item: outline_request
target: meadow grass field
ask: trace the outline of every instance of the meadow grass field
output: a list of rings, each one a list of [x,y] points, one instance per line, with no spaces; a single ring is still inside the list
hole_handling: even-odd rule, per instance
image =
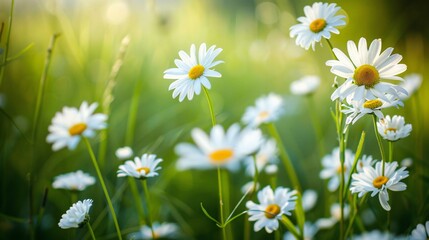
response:
[[[309,30],[291,35],[291,27],[300,24],[314,2],[308,1],[147,0],[33,1],[3,0],[0,4],[0,239],[290,239],[427,239],[429,235],[429,195],[428,130],[429,109],[425,105],[429,91],[427,77],[429,29],[422,20],[425,12],[421,1],[337,1],[332,16],[313,17]],[[297,37],[328,32],[330,26],[331,33],[313,41],[314,46]],[[61,179],[61,175],[79,171],[84,173],[73,179]],[[400,121],[384,126],[395,115],[403,117],[405,125]],[[317,82],[299,81],[306,77],[317,78]]]

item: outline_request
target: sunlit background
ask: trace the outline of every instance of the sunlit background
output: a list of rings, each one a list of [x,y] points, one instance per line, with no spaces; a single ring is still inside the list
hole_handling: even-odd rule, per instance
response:
[[[149,181],[153,202],[153,219],[178,223],[184,239],[220,239],[220,229],[201,212],[200,202],[214,215],[218,212],[216,171],[176,171],[174,147],[178,142],[191,142],[190,130],[196,126],[208,131],[211,125],[209,112],[203,94],[182,102],[172,98],[168,87],[171,81],[163,78],[163,71],[174,66],[179,50],[189,51],[190,44],[206,43],[224,49],[218,58],[226,63],[217,66],[216,70],[222,73],[222,78],[211,80],[212,88],[210,92],[219,123],[226,126],[239,122],[247,106],[253,105],[256,98],[274,91],[286,99],[286,114],[276,124],[293,161],[304,189],[316,189],[320,196],[315,209],[308,213],[307,218],[314,221],[328,211],[325,202],[337,198],[324,190],[324,183],[318,176],[321,168],[316,136],[310,116],[314,114],[322,127],[324,153],[328,154],[337,145],[335,127],[330,111],[335,107],[330,99],[334,77],[324,63],[333,57],[326,42],[316,46],[316,51],[301,49],[289,35],[289,28],[297,23],[296,18],[303,15],[303,7],[314,2],[306,0],[272,1],[187,0],[129,1],[45,0],[21,1],[15,0],[8,57],[17,57],[4,67],[4,75],[0,87],[0,105],[4,112],[0,118],[0,239],[25,239],[29,237],[28,224],[29,214],[42,219],[36,233],[37,239],[65,239],[70,230],[60,229],[57,224],[62,215],[71,205],[69,193],[51,188],[53,178],[57,175],[81,169],[96,176],[83,143],[75,151],[63,150],[54,153],[46,140],[48,127],[54,114],[65,106],[77,107],[83,101],[104,103],[107,95],[112,96],[107,133],[90,141],[98,154],[101,141],[107,143],[102,169],[112,196],[116,199],[115,207],[123,233],[135,232],[139,228],[133,200],[124,180],[116,177],[117,166],[121,163],[114,155],[116,149],[129,143],[138,156],[149,151],[164,159],[160,176]],[[399,161],[408,157],[414,160],[404,194],[392,194],[391,228],[397,233],[408,233],[419,223],[429,219],[428,195],[421,190],[427,191],[429,177],[427,156],[428,130],[425,124],[429,118],[427,77],[429,32],[422,1],[337,1],[347,15],[348,25],[330,39],[333,46],[345,50],[347,40],[358,41],[361,36],[370,40],[382,38],[383,49],[394,47],[394,53],[401,54],[409,69],[403,74],[418,73],[423,75],[423,83],[416,95],[406,101],[404,108],[386,110],[387,114],[402,114],[413,127],[412,135],[396,144],[394,160]],[[91,220],[98,239],[115,239],[113,223],[109,218],[101,188],[97,184],[79,194],[79,199],[92,198]],[[37,93],[50,40],[54,34],[59,34],[53,49],[34,146],[30,144]],[[379,156],[370,118],[366,117],[353,126],[350,132],[350,148],[355,150],[362,129],[368,133],[363,152]],[[307,75],[320,75],[322,85],[310,99],[291,95],[289,88],[291,82]],[[240,172],[229,175],[230,203],[233,207],[242,195],[240,187],[251,179]],[[106,91],[106,87],[124,38],[130,39],[111,93]],[[3,58],[9,19],[11,1],[0,1],[0,21],[4,24],[0,45]],[[378,199],[370,199],[369,205],[375,208],[376,219],[368,229],[385,225],[386,214],[378,205]],[[236,239],[242,238],[244,218],[239,218],[230,225]],[[290,187],[287,177],[280,167],[279,185]],[[254,234],[253,239],[270,239],[274,237],[262,231]],[[44,192],[49,188],[45,210],[40,213]],[[325,231],[318,236],[328,239],[335,235],[335,231]],[[138,114],[130,117],[130,106],[137,104]],[[77,230],[76,239],[89,237],[85,231]],[[127,126],[135,121],[134,131],[126,133]],[[423,175],[412,174],[416,168],[424,168]]]

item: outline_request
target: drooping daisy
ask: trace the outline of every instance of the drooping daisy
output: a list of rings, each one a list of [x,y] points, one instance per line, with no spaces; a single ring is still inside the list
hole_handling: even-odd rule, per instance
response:
[[[408,136],[412,130],[412,125],[410,124],[405,124],[405,122],[404,117],[397,115],[395,115],[391,118],[388,114],[385,118],[381,119],[377,122],[377,128],[380,135],[385,139],[389,141],[396,141],[400,139],[404,138]]]
[[[47,137],[47,143],[53,143],[52,148],[55,151],[67,146],[69,150],[74,150],[82,137],[90,138],[95,136],[95,130],[100,130],[106,128],[107,124],[106,125],[107,116],[101,113],[93,114],[98,105],[96,102],[90,105],[84,100],[79,109],[71,107],[64,107],[62,111],[56,113],[49,128],[49,134]]]
[[[168,238],[170,239],[179,237],[179,227],[177,224],[164,222],[165,223],[153,222],[152,226],[155,236],[156,239],[161,239]],[[145,225],[141,227],[139,232],[133,233],[129,235],[130,240],[131,239],[153,239],[151,227]]]
[[[164,79],[174,79],[175,81],[169,85],[169,90],[174,89],[172,96],[175,99],[178,95],[180,103],[187,96],[188,100],[192,100],[194,94],[199,95],[203,86],[208,89],[212,87],[207,77],[221,77],[220,73],[210,68],[212,68],[224,61],[214,61],[214,60],[222,50],[214,45],[207,49],[205,43],[201,43],[199,49],[197,58],[196,48],[194,44],[191,45],[190,50],[190,55],[183,51],[179,51],[180,59],[176,59],[175,62],[177,68],[171,68],[164,71]]]
[[[125,147],[118,148],[115,152],[116,157],[121,160],[123,160],[131,158],[133,155],[133,150],[128,146],[123,146]]]
[[[384,116],[381,110],[385,108],[403,106],[403,103],[399,100],[385,101],[381,99],[374,99],[372,100],[350,101],[351,106],[345,104],[341,105],[345,108],[341,111],[348,116],[346,120],[346,124],[353,124],[357,121],[364,116],[368,114],[375,114],[381,120]]]
[[[304,211],[308,211],[312,209],[315,205],[317,201],[318,195],[316,191],[311,189],[308,189],[304,191],[302,195],[302,206]]]
[[[291,191],[290,189],[281,187],[277,187],[274,193],[270,186],[265,186],[262,190],[258,192],[257,197],[259,201],[259,204],[254,203],[253,201],[249,201],[245,204],[248,209],[249,221],[256,221],[254,225],[254,232],[260,231],[263,227],[269,233],[270,233],[278,229],[279,225],[278,220],[281,219],[283,214],[290,216],[292,211],[295,209],[296,202],[297,196],[296,197],[297,192],[294,190]]]
[[[52,185],[54,189],[63,189],[75,191],[82,191],[87,187],[94,184],[95,182],[95,178],[84,172],[80,170],[78,170],[78,171],[60,175],[56,176]]]
[[[426,221],[425,225],[421,224],[418,224],[414,230],[412,230],[410,238],[410,240],[427,240],[429,237],[429,221]]]
[[[124,164],[119,166],[119,170],[117,172],[117,177],[124,177],[128,176],[133,177],[139,179],[144,179],[157,176],[159,172],[156,172],[162,168],[158,164],[164,160],[157,158],[155,154],[142,154],[141,158],[137,157],[134,158],[134,161],[128,160]]]
[[[73,204],[66,212],[67,213],[63,214],[58,224],[60,228],[64,229],[73,228],[79,228],[86,224],[86,221],[90,220],[89,219],[89,211],[92,205],[93,201],[92,199],[87,199]]]
[[[396,191],[404,191],[406,188],[406,184],[401,182],[401,180],[409,176],[407,172],[405,166],[397,170],[398,164],[397,162],[385,163],[384,175],[382,172],[382,164],[384,164],[380,161],[376,163],[375,168],[370,166],[364,167],[362,172],[352,174],[352,181],[350,189],[352,193],[358,193],[358,197],[361,197],[367,193],[371,192],[371,198],[378,194],[380,203],[383,208],[387,211],[390,211],[391,207],[388,203],[389,197],[387,190]]]
[[[338,60],[328,60],[326,63],[327,66],[331,66],[331,72],[339,77],[346,78],[345,82],[335,90],[331,96],[332,101],[338,98],[342,100],[350,96],[355,101],[359,101],[379,99],[389,102],[393,99],[399,98],[399,93],[403,94],[407,94],[406,90],[399,86],[383,81],[386,80],[404,80],[397,75],[405,71],[407,68],[405,64],[397,64],[401,61],[402,56],[398,54],[391,55],[393,48],[388,48],[380,54],[381,50],[381,39],[373,40],[368,50],[367,43],[365,38],[360,38],[358,46],[352,41],[348,41],[347,46],[349,58],[340,50],[334,47],[333,51]],[[391,95],[391,97],[386,96]]]
[[[336,191],[338,189],[340,182],[341,173],[342,167],[341,169],[340,155],[339,148],[337,147],[333,149],[332,153],[327,155],[322,158],[322,164],[323,168],[319,175],[323,179],[329,179],[328,186],[328,190],[332,192]],[[348,176],[350,172],[354,158],[354,154],[351,150],[347,149],[345,151],[344,173],[345,176]]]
[[[319,229],[318,228],[316,225],[309,222],[305,222],[304,225],[304,234],[303,239],[305,240],[309,240],[316,239],[315,236],[317,233]],[[283,240],[296,240],[296,237],[290,232],[286,232],[283,237]],[[298,229],[298,227],[295,228]]]
[[[420,87],[422,83],[422,76],[421,74],[413,73],[414,74],[409,74],[405,76],[404,77],[404,82],[401,83],[400,86],[405,89],[408,93],[408,95],[401,94],[400,97],[403,100],[405,100],[412,96]]]
[[[244,162],[246,166],[246,171],[247,175],[252,176],[254,176],[255,172],[255,165],[254,161],[256,161],[256,166],[258,170],[259,174],[262,171],[265,166],[271,163],[275,163],[277,159],[276,157],[277,153],[277,149],[276,142],[273,138],[268,140],[264,141],[261,145],[257,153],[253,156],[249,157],[244,160]]]
[[[177,168],[180,170],[191,169],[208,169],[220,167],[228,169],[232,171],[238,170],[240,165],[240,160],[245,158],[259,149],[263,139],[261,131],[258,129],[252,129],[246,128],[240,131],[240,127],[238,124],[234,124],[225,132],[221,125],[214,126],[208,136],[205,132],[198,128],[193,129],[191,134],[196,146],[188,143],[181,143],[176,146],[175,150],[179,157],[177,164]]]
[[[345,21],[346,16],[342,15],[336,15],[341,8],[334,3],[329,4],[327,3],[316,2],[311,6],[305,6],[304,9],[305,17],[300,17],[297,19],[300,23],[295,25],[290,28],[290,37],[294,38],[296,35],[296,44],[308,50],[311,45],[313,50],[315,50],[315,43],[320,42],[322,38],[330,39],[332,33],[339,34],[339,30],[336,28],[347,25]]]
[[[283,99],[281,96],[274,93],[269,93],[268,95],[258,98],[255,102],[255,106],[251,106],[247,108],[242,118],[243,122],[251,127],[258,127],[260,124],[273,122],[279,119],[284,112],[283,105],[284,104]]]
[[[331,216],[328,218],[321,218],[317,220],[315,224],[318,228],[319,229],[328,229],[332,228],[335,224],[341,220],[341,205],[337,203],[333,203],[330,208],[330,212]],[[350,207],[348,204],[344,204],[343,211],[343,219],[348,219],[350,212]]]
[[[313,93],[316,91],[320,84],[320,77],[315,75],[308,75],[291,83],[290,88],[291,93],[295,95],[308,95]]]

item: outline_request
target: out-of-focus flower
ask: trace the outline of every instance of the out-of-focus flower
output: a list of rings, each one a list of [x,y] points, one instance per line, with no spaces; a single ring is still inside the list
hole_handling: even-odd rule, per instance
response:
[[[271,163],[275,162],[276,158],[277,151],[276,142],[274,139],[270,139],[265,141],[261,144],[260,148],[257,153],[253,156],[249,157],[244,160],[244,162],[246,166],[246,173],[251,176],[254,176],[255,172],[255,165],[254,161],[256,161],[256,166],[258,170],[258,172],[261,172],[265,166]]]
[[[205,43],[201,43],[199,49],[197,58],[196,48],[194,44],[191,45],[190,51],[190,55],[183,51],[179,51],[180,60],[179,58],[174,61],[177,67],[178,68],[171,68],[164,71],[164,79],[174,79],[175,81],[169,85],[169,90],[174,89],[172,96],[174,98],[179,97],[179,101],[182,102],[187,95],[188,100],[192,100],[194,94],[199,95],[203,86],[204,87],[210,90],[211,84],[207,77],[221,77],[220,73],[210,68],[212,68],[224,61],[214,61],[214,60],[222,50],[214,45],[207,49]]]
[[[410,240],[427,240],[429,237],[429,221],[426,221],[425,225],[421,224],[418,224],[414,230],[412,230],[410,238]]]
[[[165,223],[154,222],[152,225],[153,230],[157,239],[159,238],[162,239],[167,238],[171,239],[178,238],[179,236],[179,227],[177,224],[173,223],[169,223],[163,222]],[[132,239],[153,239],[152,235],[152,231],[150,227],[145,225],[141,227],[139,232],[134,233],[130,234],[129,238]]]
[[[252,129],[246,128],[240,131],[240,127],[238,124],[234,124],[225,132],[221,125],[214,126],[211,130],[210,135],[208,135],[200,129],[198,128],[193,129],[191,133],[196,146],[188,143],[181,143],[176,146],[175,150],[179,157],[177,164],[177,168],[180,170],[191,169],[208,169],[220,167],[226,168],[231,171],[235,171],[239,169],[241,160],[258,150],[263,140],[262,133],[259,129]]]
[[[278,166],[275,164],[270,164],[266,166],[265,169],[265,173],[269,175],[273,175],[277,174],[278,170]]]
[[[303,209],[304,211],[308,211],[312,209],[315,205],[317,201],[318,195],[316,191],[311,189],[308,189],[304,191],[302,195],[302,203]]]
[[[316,221],[315,225],[320,229],[328,229],[332,228],[335,224],[341,220],[341,208],[340,204],[336,203],[333,203],[330,208],[330,212],[331,216],[328,218],[321,218]],[[348,204],[344,204],[343,211],[343,219],[347,219],[349,216],[350,212],[350,208]]]
[[[412,166],[413,164],[413,159],[411,158],[405,158],[400,162],[402,163],[400,163],[402,167],[406,167],[408,168]]]
[[[241,191],[244,194],[248,193],[249,194],[250,194],[257,191],[260,187],[260,186],[259,182],[256,183],[256,187],[255,184],[253,181],[249,181],[251,182],[248,182],[242,186]]]
[[[128,176],[133,177],[139,179],[146,179],[146,178],[158,176],[158,172],[156,172],[162,168],[158,164],[164,160],[158,158],[153,154],[143,154],[141,158],[137,157],[134,158],[134,161],[129,160],[125,162],[125,164],[119,166],[119,170],[117,172],[117,177],[124,177]]]
[[[106,125],[107,116],[101,113],[93,114],[98,105],[96,102],[90,105],[84,100],[79,109],[71,107],[64,107],[62,112],[57,112],[53,119],[51,124],[49,127],[49,134],[47,137],[47,143],[53,143],[52,148],[55,152],[67,146],[69,150],[74,150],[82,137],[90,138],[95,136],[95,131],[106,128],[107,124]]]
[[[60,228],[64,229],[73,228],[79,228],[83,226],[89,219],[89,211],[92,205],[93,201],[92,199],[85,199],[85,200],[75,203],[67,210],[65,214],[64,213],[58,224]]]
[[[316,2],[311,6],[305,6],[304,9],[305,17],[300,17],[297,19],[300,23],[295,25],[290,28],[290,37],[296,37],[296,44],[308,50],[311,45],[313,50],[315,50],[315,43],[321,41],[322,37],[326,39],[330,39],[332,33],[339,34],[339,30],[336,28],[347,25],[345,21],[346,16],[342,15],[337,15],[337,13],[341,8],[334,3],[329,4],[327,3]]]
[[[399,98],[399,94],[407,94],[406,89],[383,80],[404,80],[397,75],[405,71],[407,68],[405,64],[397,64],[401,61],[402,56],[398,54],[391,55],[393,48],[388,48],[380,54],[381,50],[381,39],[373,40],[368,50],[367,43],[365,38],[361,38],[357,47],[353,41],[348,41],[347,46],[349,58],[340,50],[334,47],[333,52],[338,60],[330,60],[326,62],[326,66],[331,66],[331,72],[339,77],[346,78],[346,81],[335,90],[331,96],[332,101],[338,99],[342,100],[350,96],[353,100],[358,102],[368,100],[381,99],[388,102]]]
[[[385,139],[389,141],[396,141],[400,139],[404,138],[408,136],[412,130],[412,125],[410,124],[405,124],[405,122],[404,117],[397,115],[395,115],[391,118],[388,114],[385,118],[381,119],[377,122],[377,128],[380,135]]]
[[[400,95],[400,99],[405,100],[411,97],[420,87],[422,83],[423,79],[421,74],[413,73],[414,74],[409,74],[405,76],[404,77],[404,82],[400,84],[401,87],[405,89],[408,93],[408,95],[402,94]]]
[[[404,240],[408,239],[408,237],[402,236],[396,236],[393,234],[389,232],[382,232],[378,230],[373,230],[370,232],[365,232],[359,235],[355,235],[352,239],[357,240],[375,240],[373,239],[382,240]]]
[[[362,171],[358,173],[354,173],[352,176],[352,181],[350,189],[351,193],[358,193],[358,197],[361,197],[367,193],[371,192],[371,198],[378,194],[380,204],[386,211],[390,211],[391,208],[388,202],[389,198],[388,191],[386,190],[397,191],[404,191],[407,187],[405,183],[400,181],[404,179],[409,176],[407,170],[403,167],[397,170],[398,164],[397,162],[385,163],[384,174],[383,173],[382,164],[384,164],[380,161],[376,163],[375,168],[371,166],[364,167]]]
[[[291,216],[291,213],[295,208],[297,196],[296,197],[297,192],[294,190],[290,191],[288,188],[278,187],[273,191],[270,186],[265,186],[262,190],[258,192],[257,197],[259,201],[259,204],[254,203],[253,201],[249,201],[245,204],[248,209],[249,221],[256,221],[254,225],[254,232],[260,231],[263,227],[269,233],[270,233],[278,229],[279,225],[278,220],[281,219],[283,214]]]
[[[75,191],[82,191],[87,187],[94,184],[95,182],[95,178],[84,172],[80,170],[78,170],[78,171],[60,175],[56,176],[53,183],[53,188],[58,189],[63,189]]]
[[[378,161],[374,159],[373,158],[371,155],[363,155],[362,158],[358,159],[358,161],[356,167],[356,168],[358,172],[362,172],[364,167],[368,166],[372,166]]]
[[[123,160],[131,158],[133,155],[133,150],[128,146],[123,146],[125,147],[118,148],[115,152],[116,157],[121,160]]]
[[[320,77],[318,76],[312,75],[308,75],[291,83],[290,88],[291,93],[297,95],[308,95],[313,93],[316,91],[320,84]]]
[[[322,164],[323,168],[320,173],[320,178],[325,179],[330,179],[328,183],[328,190],[332,192],[336,191],[339,187],[341,174],[341,163],[339,157],[339,148],[337,147],[333,149],[331,154],[324,156],[322,160]],[[344,174],[346,176],[348,176],[351,169],[354,158],[354,154],[350,149],[346,149],[345,153]]]
[[[247,108],[241,120],[247,125],[253,127],[257,127],[264,123],[270,123],[278,120],[284,112],[283,105],[284,104],[283,99],[281,96],[274,93],[270,93],[269,95],[263,96],[259,98],[255,101],[255,106],[251,106]]]

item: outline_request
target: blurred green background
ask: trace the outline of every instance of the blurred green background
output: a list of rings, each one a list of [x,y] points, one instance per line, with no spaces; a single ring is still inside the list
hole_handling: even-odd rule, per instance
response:
[[[0,239],[25,239],[29,237],[28,220],[31,210],[36,221],[45,190],[49,189],[45,210],[36,234],[38,239],[63,239],[71,230],[60,229],[57,224],[61,216],[71,205],[69,193],[51,188],[52,181],[55,176],[80,169],[96,177],[85,146],[81,143],[75,151],[63,150],[54,153],[46,140],[48,127],[54,114],[65,106],[77,107],[85,100],[102,104],[107,82],[123,38],[128,35],[130,41],[113,89],[107,132],[91,141],[97,153],[102,142],[106,143],[105,160],[102,167],[111,195],[117,197],[116,210],[123,233],[138,231],[138,220],[131,195],[125,180],[116,178],[117,167],[120,163],[114,155],[115,150],[128,142],[138,156],[149,151],[164,159],[159,177],[148,182],[154,203],[153,218],[159,221],[178,222],[185,239],[219,239],[220,230],[201,212],[200,201],[214,216],[218,212],[216,171],[176,171],[174,147],[178,142],[190,142],[190,129],[200,127],[207,131],[211,124],[206,101],[202,95],[181,103],[171,97],[172,92],[167,90],[171,81],[163,79],[163,71],[173,66],[179,50],[189,51],[190,45],[204,42],[224,49],[217,59],[226,61],[215,68],[224,75],[219,79],[211,79],[212,87],[210,91],[219,123],[226,127],[240,120],[247,106],[253,105],[256,98],[273,91],[285,97],[287,114],[276,124],[293,161],[304,189],[312,188],[319,192],[319,201],[315,209],[308,213],[307,220],[314,221],[320,217],[326,217],[325,202],[336,198],[323,190],[324,182],[319,179],[320,157],[310,115],[314,113],[323,129],[324,153],[328,154],[337,145],[334,124],[329,112],[334,106],[329,97],[332,92],[333,76],[324,63],[333,57],[326,42],[316,46],[316,51],[300,49],[289,36],[289,29],[303,13],[303,7],[314,2],[293,0],[285,1],[207,0],[117,1],[16,0],[9,46],[9,57],[20,56],[4,66],[4,75],[0,86],[1,106],[4,111],[0,118]],[[395,47],[394,53],[400,53],[408,69],[406,73],[419,73],[423,75],[423,83],[418,93],[405,102],[405,108],[386,110],[387,114],[401,114],[414,127],[411,136],[395,144],[395,161],[408,157],[414,159],[406,193],[392,193],[392,230],[397,233],[409,233],[416,225],[429,219],[427,201],[428,173],[427,150],[429,109],[423,104],[428,100],[429,88],[425,80],[427,75],[429,30],[425,16],[424,1],[378,1],[365,0],[361,1],[336,1],[348,16],[348,25],[330,39],[333,45],[345,51],[347,40],[358,41],[361,36],[370,41],[381,37],[384,48]],[[36,99],[49,41],[53,34],[59,34],[53,52],[34,145],[30,144]],[[348,146],[355,151],[361,130],[368,133],[363,152],[379,159],[370,117],[365,117],[352,127]],[[289,87],[291,82],[311,73],[323,78],[320,88],[310,99],[290,95]],[[95,203],[91,211],[92,221],[96,222],[98,216],[106,213],[102,191],[98,184],[79,194],[79,199],[92,198]],[[241,172],[228,175],[232,206],[241,198],[240,187],[251,179]],[[0,21],[5,25],[1,39],[2,57],[4,53],[11,1],[0,1]],[[115,238],[113,223],[100,217],[101,224],[94,226],[96,235],[101,239]],[[378,207],[378,199],[371,199],[368,204],[376,209],[377,221],[367,229],[384,227],[387,214]],[[138,96],[134,131],[127,133],[133,95]],[[242,237],[243,217],[231,224],[236,240]],[[289,183],[280,166],[278,184],[287,187]],[[270,239],[274,237],[262,231],[254,235],[252,239]],[[335,236],[335,231],[319,232],[319,237]],[[86,230],[77,230],[76,239],[86,237]],[[419,167],[423,175],[413,174]],[[22,130],[21,134],[7,116]]]

